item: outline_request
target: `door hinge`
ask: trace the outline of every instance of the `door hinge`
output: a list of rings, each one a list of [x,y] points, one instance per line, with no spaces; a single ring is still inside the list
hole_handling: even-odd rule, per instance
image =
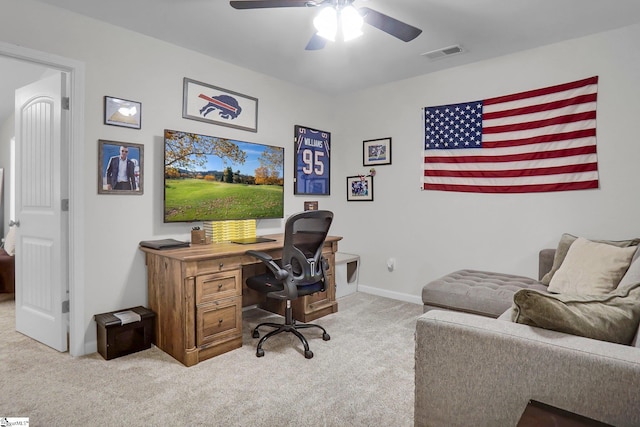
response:
[[[61,210],[64,212],[68,212],[69,210],[69,199],[62,199],[61,202]]]
[[[63,97],[62,100],[62,109],[67,110],[71,109],[70,108],[70,98],[68,97]]]
[[[69,300],[66,300],[62,302],[62,313],[69,313],[69,309],[70,305],[69,304]]]

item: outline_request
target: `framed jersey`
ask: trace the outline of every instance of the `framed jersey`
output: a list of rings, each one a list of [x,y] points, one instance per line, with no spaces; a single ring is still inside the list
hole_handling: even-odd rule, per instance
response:
[[[296,125],[294,129],[295,135],[294,139],[295,143],[295,157],[294,194],[299,195],[330,195],[330,133],[302,126]]]

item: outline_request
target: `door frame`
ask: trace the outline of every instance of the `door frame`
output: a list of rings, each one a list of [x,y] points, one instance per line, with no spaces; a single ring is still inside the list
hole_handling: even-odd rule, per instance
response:
[[[69,74],[69,85],[68,89],[70,101],[69,120],[69,154],[66,166],[68,171],[69,191],[69,251],[67,255],[67,261],[69,276],[69,351],[71,356],[79,356],[87,354],[84,338],[85,333],[84,320],[85,297],[84,292],[84,268],[85,262],[83,237],[84,233],[84,131],[85,63],[52,54],[2,42],[0,42],[0,55],[54,69]]]

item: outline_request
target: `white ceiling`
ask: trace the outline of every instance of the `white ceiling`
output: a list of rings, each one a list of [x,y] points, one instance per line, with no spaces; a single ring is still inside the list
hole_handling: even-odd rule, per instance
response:
[[[305,51],[305,46],[314,32],[312,20],[319,8],[291,8],[235,10],[224,0],[38,0],[145,34],[250,69],[328,94],[336,94],[370,87],[443,69],[640,22],[640,0],[354,0],[354,6],[371,8],[422,29],[423,33],[413,41],[405,43],[375,28],[365,25],[364,36],[350,42],[329,43],[322,51]],[[420,54],[456,44],[462,45],[466,53],[437,60],[429,60]]]
[[[640,22],[640,0],[355,0],[354,7],[366,6],[422,29],[423,33],[413,41],[405,43],[373,27],[366,26],[362,37],[347,43],[341,42],[330,43],[322,51],[304,51],[305,46],[314,32],[312,21],[319,8],[291,8],[235,10],[224,0],[39,0],[45,3],[58,6],[160,39],[287,81],[330,94],[361,89],[450,67],[624,26]],[[461,44],[467,53],[431,62],[420,54],[455,44]]]

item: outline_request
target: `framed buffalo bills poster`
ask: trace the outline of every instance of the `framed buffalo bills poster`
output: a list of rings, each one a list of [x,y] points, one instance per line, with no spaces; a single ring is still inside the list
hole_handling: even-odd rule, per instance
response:
[[[299,195],[330,195],[330,133],[302,126],[296,125],[294,129],[295,135],[295,159],[294,194]]]
[[[250,96],[197,81],[184,77],[183,86],[183,118],[201,121],[248,131],[257,132],[258,99]]]

